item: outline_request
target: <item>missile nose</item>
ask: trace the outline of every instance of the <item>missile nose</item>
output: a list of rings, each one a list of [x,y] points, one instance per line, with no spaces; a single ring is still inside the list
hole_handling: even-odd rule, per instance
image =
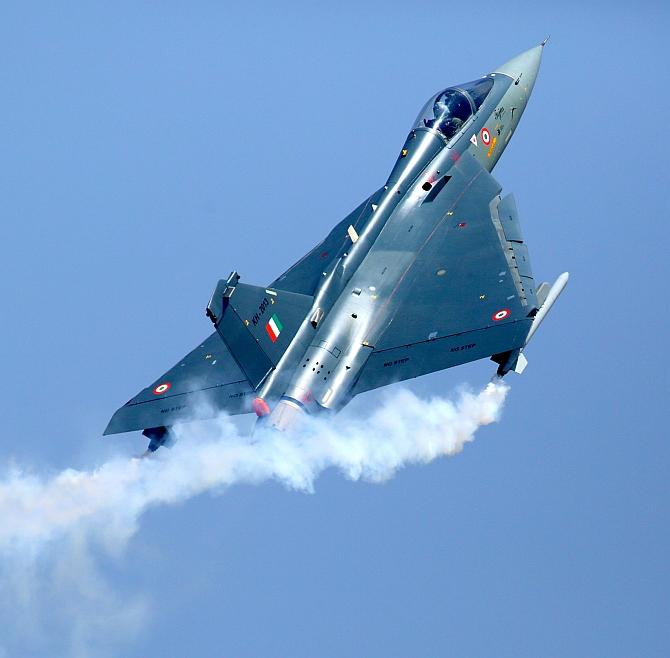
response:
[[[539,68],[546,39],[545,42],[518,55],[493,71],[494,73],[507,75],[515,81],[515,84],[521,84],[527,88],[528,93],[532,91]]]

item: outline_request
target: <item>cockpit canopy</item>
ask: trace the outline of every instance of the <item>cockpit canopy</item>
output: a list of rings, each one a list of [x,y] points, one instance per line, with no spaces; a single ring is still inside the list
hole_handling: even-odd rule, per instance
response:
[[[446,89],[433,96],[426,104],[417,118],[414,128],[431,128],[437,130],[449,141],[461,128],[471,115],[478,111],[484,100],[492,88],[494,81],[493,77],[488,76],[478,80]]]

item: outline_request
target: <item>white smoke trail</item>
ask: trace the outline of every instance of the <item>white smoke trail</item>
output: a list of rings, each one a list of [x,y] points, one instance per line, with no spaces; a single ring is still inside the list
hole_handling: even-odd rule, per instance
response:
[[[206,491],[243,483],[257,483],[270,479],[280,480],[289,488],[311,492],[316,478],[325,468],[336,467],[352,480],[383,481],[407,464],[430,462],[439,457],[458,453],[480,427],[497,420],[508,389],[502,382],[491,382],[478,394],[463,392],[456,404],[439,397],[423,401],[407,390],[400,390],[391,396],[366,419],[333,419],[329,422],[311,421],[295,435],[262,430],[251,439],[241,435],[226,416],[201,428],[207,436],[194,436],[191,425],[176,426],[177,445],[171,450],[161,450],[151,459],[114,459],[91,471],[66,470],[47,480],[14,467],[0,483],[0,550],[15,549],[32,552],[53,538],[89,526],[102,533],[103,540],[110,545],[125,541],[135,530],[140,514],[153,505],[174,503]]]
[[[35,566],[46,552],[52,556],[67,546],[65,565],[74,559],[79,565],[87,563],[81,556],[81,546],[94,545],[118,556],[136,529],[141,515],[152,506],[176,503],[206,491],[219,492],[232,485],[277,480],[292,489],[311,492],[317,477],[326,469],[336,467],[349,479],[382,482],[406,465],[427,462],[459,452],[473,437],[479,427],[497,421],[509,387],[499,381],[491,382],[479,394],[463,391],[455,402],[440,398],[423,400],[404,389],[388,395],[366,419],[354,413],[323,420],[308,420],[298,433],[283,434],[267,430],[255,433],[253,440],[240,434],[228,417],[200,425],[183,425],[176,427],[176,446],[170,450],[162,449],[149,459],[115,458],[90,471],[68,469],[51,477],[39,476],[13,466],[0,481],[0,554],[7,565],[20,556],[21,570],[13,569],[12,578],[25,571],[27,581],[34,577]],[[136,624],[141,615],[141,602],[136,602],[137,615],[131,615],[127,625]],[[14,586],[16,596],[31,589]],[[83,589],[97,589],[87,581]],[[90,648],[77,652],[83,656]],[[8,576],[0,570],[0,579]]]

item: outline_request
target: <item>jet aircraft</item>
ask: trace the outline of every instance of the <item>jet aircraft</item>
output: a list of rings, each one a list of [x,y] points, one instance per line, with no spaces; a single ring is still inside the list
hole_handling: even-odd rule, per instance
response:
[[[358,393],[487,357],[497,364],[497,376],[525,369],[524,349],[567,282],[568,273],[561,274],[553,285],[535,283],[513,195],[501,196],[501,187],[490,173],[514,134],[533,89],[546,40],[478,79],[441,90],[429,98],[415,121],[386,183],[337,224],[323,241],[266,287],[242,283],[236,271],[218,282],[205,311],[216,330],[174,366],[115,412],[104,434],[141,430],[150,439],[149,452],[166,442],[173,424],[219,414],[255,413],[263,423],[278,430],[289,430],[302,415],[341,410]]]

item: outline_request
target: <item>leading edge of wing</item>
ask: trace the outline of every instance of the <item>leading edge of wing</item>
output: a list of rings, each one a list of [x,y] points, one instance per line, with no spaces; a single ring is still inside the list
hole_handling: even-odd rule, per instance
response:
[[[364,201],[334,227],[325,239],[320,242],[311,250],[271,283],[268,287],[312,296],[323,273],[324,267],[343,251],[346,243],[350,240],[347,230],[350,225],[359,233],[373,212],[373,205],[377,197],[383,193],[384,187],[374,193]]]

